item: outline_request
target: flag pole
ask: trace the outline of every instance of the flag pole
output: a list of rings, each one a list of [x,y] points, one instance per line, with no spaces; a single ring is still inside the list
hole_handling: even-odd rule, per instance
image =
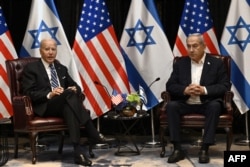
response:
[[[155,133],[154,129],[155,131],[154,124],[154,116],[153,107],[151,110],[151,127],[152,137],[152,141],[147,142],[144,144],[154,146],[160,146],[160,142],[157,142],[155,139]]]
[[[95,144],[94,148],[97,149],[105,149],[109,148],[109,147],[108,143],[99,143]],[[100,119],[101,118],[97,117],[97,130],[100,134]]]
[[[248,110],[245,114],[245,119],[246,133],[246,139],[241,139],[243,140],[239,139],[236,139],[235,142],[236,145],[246,145],[250,146],[249,144],[250,144],[249,136],[248,127],[249,126],[248,123],[248,112],[249,112]]]

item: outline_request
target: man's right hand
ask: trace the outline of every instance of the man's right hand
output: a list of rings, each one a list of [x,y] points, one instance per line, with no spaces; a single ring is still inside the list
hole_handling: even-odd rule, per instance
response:
[[[195,96],[199,96],[205,94],[205,92],[204,87],[196,84],[191,84],[185,88],[184,93],[186,95]]]
[[[51,93],[50,91],[49,97],[50,99],[55,96],[58,95],[62,94],[64,92],[64,88],[60,87],[56,87],[58,88],[54,88],[52,91]]]

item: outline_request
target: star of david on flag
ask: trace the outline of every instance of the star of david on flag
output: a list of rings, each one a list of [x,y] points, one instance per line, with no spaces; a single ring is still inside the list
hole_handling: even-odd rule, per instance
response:
[[[186,39],[189,34],[198,33],[202,34],[207,47],[206,48],[206,52],[214,54],[219,54],[220,52],[217,39],[215,33],[215,31],[213,25],[213,21],[211,17],[209,7],[209,3],[205,0],[186,0],[185,3],[179,28],[174,47],[173,52],[174,56],[187,56],[187,54]]]
[[[12,41],[11,35],[4,17],[2,8],[0,5],[0,52],[1,56],[0,65],[0,119],[3,118],[8,118],[12,116],[13,115],[13,111],[11,103],[10,90],[9,91],[10,88],[8,83],[6,67],[5,62],[7,60],[9,60],[17,58],[17,54]]]
[[[126,63],[126,67],[129,79],[131,92],[137,92],[139,85],[145,89],[145,93],[147,100],[146,109],[150,109],[156,105],[162,100],[160,96],[162,91],[165,87],[165,84],[169,77],[172,70],[173,55],[170,46],[162,28],[162,25],[159,18],[156,7],[153,0],[131,0],[130,8],[128,14],[120,42],[122,49],[124,58]],[[157,86],[155,85],[149,86],[155,79],[160,76],[162,77],[161,81],[157,82]]]
[[[142,54],[144,50],[147,45],[156,44],[154,40],[151,35],[152,29],[153,31],[153,26],[147,26],[143,25],[142,21],[139,19],[136,24],[135,27],[131,28],[129,28],[125,29],[128,34],[130,37],[130,39],[128,43],[127,47],[136,47],[141,54]],[[137,32],[139,32],[141,31],[143,32],[145,36],[143,40],[142,41],[138,41],[135,36]]]
[[[72,78],[77,82],[80,87],[82,86],[76,65],[74,60],[72,51],[70,47],[58,14],[53,0],[32,0],[31,8],[30,12],[29,19],[24,38],[22,46],[20,50],[20,57],[26,57],[30,56],[35,57],[40,57],[40,53],[39,48],[41,39],[48,38],[53,38],[57,43],[57,58],[60,62],[67,67]]]
[[[250,105],[250,73],[249,74],[250,68],[249,64],[250,60],[250,4],[250,0],[242,0],[238,1],[231,1],[231,2],[224,30],[222,35],[220,48],[223,55],[230,55],[232,59],[231,66],[231,74],[232,90],[234,93],[234,97],[233,99],[239,111],[243,114],[249,111]]]

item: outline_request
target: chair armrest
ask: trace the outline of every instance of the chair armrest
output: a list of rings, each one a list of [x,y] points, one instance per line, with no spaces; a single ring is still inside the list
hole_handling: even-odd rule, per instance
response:
[[[33,109],[32,108],[31,99],[27,96],[15,96],[12,101],[13,111],[14,112],[13,117],[13,121],[15,128],[20,129],[22,129],[26,127],[29,121],[33,119],[34,117]]]
[[[163,99],[163,102],[160,108],[160,115],[163,114],[165,114],[166,108],[167,103],[169,102],[171,98],[170,99],[170,95],[167,91],[163,91],[161,94],[161,98]]]
[[[232,91],[227,91],[224,96],[224,105],[228,114],[233,115],[233,110],[232,103],[233,97],[234,95]]]
[[[81,100],[84,101],[85,99],[85,95],[86,94],[82,93],[79,95]]]

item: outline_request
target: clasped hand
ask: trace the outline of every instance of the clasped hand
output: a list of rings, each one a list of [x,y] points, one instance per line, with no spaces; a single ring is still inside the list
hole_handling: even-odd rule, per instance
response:
[[[185,88],[184,93],[186,95],[195,96],[204,95],[205,93],[204,87],[200,85],[196,84],[191,84]]]
[[[57,95],[61,95],[64,91],[64,88],[62,87],[56,87],[58,88],[54,88],[50,94],[50,98],[51,98]],[[71,90],[73,90],[71,91],[77,92],[77,90],[76,86],[71,86],[66,89]]]

